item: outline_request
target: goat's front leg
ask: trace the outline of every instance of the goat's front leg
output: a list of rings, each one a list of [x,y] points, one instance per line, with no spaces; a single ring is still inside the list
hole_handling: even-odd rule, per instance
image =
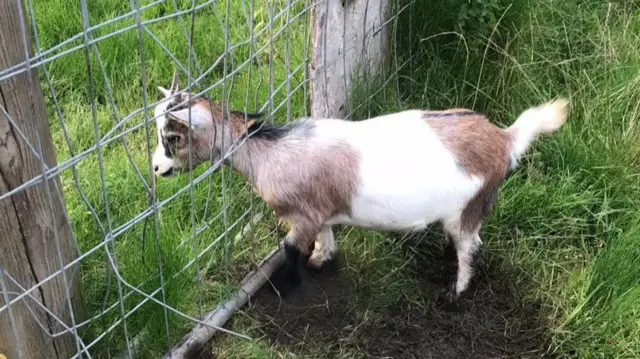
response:
[[[297,287],[301,282],[301,263],[302,257],[308,256],[310,251],[310,247],[314,240],[320,232],[320,227],[311,224],[304,221],[292,223],[291,229],[285,239],[284,247],[286,256],[286,278],[292,287]]]
[[[337,247],[335,241],[334,235],[331,227],[324,225],[321,230],[316,237],[315,246],[310,258],[309,258],[307,264],[319,270],[323,265],[323,264],[333,259],[337,251]]]

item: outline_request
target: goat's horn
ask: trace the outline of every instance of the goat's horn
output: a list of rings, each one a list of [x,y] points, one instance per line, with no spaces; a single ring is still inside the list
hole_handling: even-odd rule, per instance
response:
[[[173,78],[171,87],[170,91],[172,95],[173,94],[177,92],[179,87],[179,72],[177,69],[174,71]]]

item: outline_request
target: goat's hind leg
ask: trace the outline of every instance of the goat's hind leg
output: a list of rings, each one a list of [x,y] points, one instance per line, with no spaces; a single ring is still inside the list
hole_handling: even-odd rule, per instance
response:
[[[469,232],[462,230],[457,223],[445,223],[445,229],[451,237],[451,239],[456,250],[458,266],[456,278],[447,295],[448,302],[455,302],[468,287],[473,276],[473,263],[475,255],[482,243],[477,230]]]
[[[314,249],[307,263],[310,266],[318,270],[327,262],[332,260],[336,253],[337,249],[333,232],[331,226],[323,226],[321,231],[317,235]]]

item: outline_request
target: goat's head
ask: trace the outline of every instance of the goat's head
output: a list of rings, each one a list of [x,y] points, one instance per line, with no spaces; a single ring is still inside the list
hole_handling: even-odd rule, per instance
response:
[[[233,111],[227,112],[218,104],[193,94],[179,91],[179,76],[176,70],[170,90],[158,86],[159,91],[164,95],[164,99],[155,107],[154,114],[157,126],[158,143],[152,159],[153,169],[156,176],[170,177],[189,170],[189,135],[191,131],[191,164],[194,168],[206,162],[217,163],[236,140],[245,133],[259,115],[250,115],[247,122],[243,113]]]

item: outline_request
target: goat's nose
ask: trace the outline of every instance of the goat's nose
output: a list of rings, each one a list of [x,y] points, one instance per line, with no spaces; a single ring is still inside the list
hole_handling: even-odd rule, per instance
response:
[[[155,171],[153,172],[158,172],[159,168],[158,165],[154,165],[153,170]]]

